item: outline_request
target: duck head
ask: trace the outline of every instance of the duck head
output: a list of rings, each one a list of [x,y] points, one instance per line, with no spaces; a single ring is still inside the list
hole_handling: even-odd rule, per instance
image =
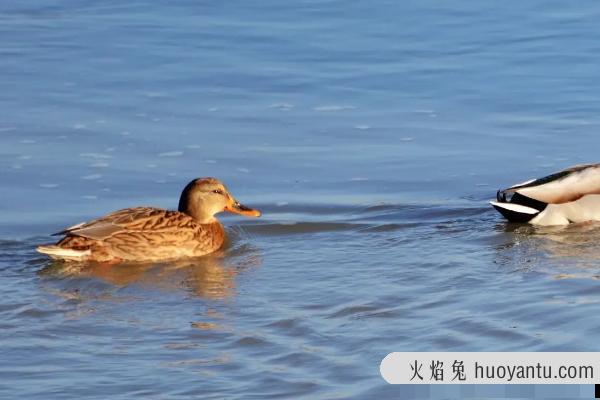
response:
[[[245,206],[236,200],[229,192],[223,183],[214,178],[206,177],[192,180],[184,189],[180,198],[178,210],[191,216],[199,223],[210,223],[215,221],[214,215],[225,211],[251,217],[258,217],[262,214],[257,210]]]

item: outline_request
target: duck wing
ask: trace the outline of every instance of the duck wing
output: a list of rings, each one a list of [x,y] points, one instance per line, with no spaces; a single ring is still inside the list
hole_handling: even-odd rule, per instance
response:
[[[572,167],[545,177],[518,184],[498,192],[498,202],[507,202],[507,196],[512,196],[519,195],[535,201],[550,204],[561,204],[575,201],[587,195],[594,194],[600,194],[600,164],[586,164]]]
[[[156,232],[163,231],[175,228],[191,228],[196,222],[190,217],[180,212],[151,207],[138,207],[119,210],[97,219],[72,226],[54,234],[55,235],[78,236],[96,240],[104,240],[120,233],[129,233]]]

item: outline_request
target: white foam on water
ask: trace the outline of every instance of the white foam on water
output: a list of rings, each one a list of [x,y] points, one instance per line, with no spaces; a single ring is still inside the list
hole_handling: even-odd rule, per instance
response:
[[[88,175],[81,177],[81,179],[86,180],[96,180],[102,178],[102,175],[100,174],[91,174],[89,175]]]
[[[361,130],[366,130],[371,129],[371,126],[369,125],[364,124],[354,125],[354,129]]]
[[[412,111],[415,113],[420,114],[425,114],[430,117],[433,118],[437,117],[437,114],[435,110],[429,109],[417,109]]]
[[[324,112],[330,112],[339,111],[352,110],[357,108],[355,106],[345,105],[326,105],[324,106],[319,106],[314,108],[315,111]]]
[[[276,109],[284,111],[288,111],[294,108],[295,107],[293,104],[285,103],[274,103],[270,105],[269,104],[268,108]]]
[[[150,98],[166,98],[170,97],[169,94],[168,94],[164,92],[156,92],[150,91],[148,92],[144,92],[142,93],[145,97]]]
[[[178,157],[183,155],[184,154],[183,151],[168,151],[170,152],[166,152],[160,153],[159,152],[158,157]]]
[[[55,188],[59,186],[59,184],[53,183],[46,183],[38,185],[42,188]]]
[[[113,156],[105,154],[99,153],[80,153],[79,156],[82,157],[96,159],[109,159],[113,158]]]

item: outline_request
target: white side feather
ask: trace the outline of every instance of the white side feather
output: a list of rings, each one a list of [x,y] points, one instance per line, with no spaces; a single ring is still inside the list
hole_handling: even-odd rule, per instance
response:
[[[533,208],[527,207],[522,205],[511,203],[498,202],[494,201],[490,201],[491,205],[506,209],[512,211],[520,213],[529,214],[535,214],[539,213],[539,211]]]

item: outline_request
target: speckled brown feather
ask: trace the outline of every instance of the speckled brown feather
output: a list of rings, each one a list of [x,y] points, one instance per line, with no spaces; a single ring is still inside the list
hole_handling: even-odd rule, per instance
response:
[[[183,257],[198,257],[218,250],[223,244],[225,240],[225,233],[221,224],[216,220],[212,223],[200,224],[191,217],[181,212],[149,207],[140,207],[120,210],[85,224],[63,231],[66,236],[56,244],[61,248],[84,251],[90,249],[90,255],[85,259],[100,262],[127,261],[152,261],[178,258]],[[99,227],[98,232],[93,229]]]

